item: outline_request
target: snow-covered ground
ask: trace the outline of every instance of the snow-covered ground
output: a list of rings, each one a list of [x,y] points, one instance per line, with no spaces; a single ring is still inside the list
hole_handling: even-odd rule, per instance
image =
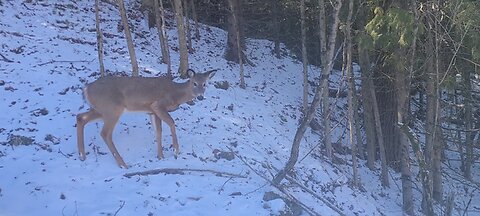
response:
[[[82,97],[82,86],[99,78],[93,1],[34,1],[28,4],[21,1],[0,1],[0,87],[0,215],[245,215],[276,215],[287,212],[296,213],[299,207],[272,194],[284,195],[250,168],[271,179],[276,169],[283,166],[288,158],[293,137],[299,121],[302,89],[301,64],[289,56],[288,50],[283,49],[284,55],[280,60],[272,56],[273,43],[265,40],[247,40],[248,56],[255,66],[246,66],[246,90],[238,87],[238,65],[226,61],[222,58],[226,41],[226,32],[217,28],[201,25],[201,38],[193,42],[194,52],[189,57],[190,67],[197,71],[219,69],[206,92],[206,100],[197,102],[194,106],[182,105],[180,109],[171,113],[176,122],[181,154],[176,160],[170,147],[171,140],[166,124],[163,136],[165,159],[157,160],[155,138],[149,115],[133,113],[123,115],[114,132],[114,143],[129,166],[128,170],[119,168],[100,136],[101,122],[87,124],[85,132],[87,159],[81,162],[77,154],[75,115],[89,109]],[[400,187],[394,185],[390,188],[382,189],[377,172],[371,172],[361,163],[360,171],[364,190],[352,189],[348,183],[351,176],[349,155],[338,155],[347,165],[335,165],[321,158],[318,148],[296,164],[294,179],[312,192],[284,180],[284,190],[321,215],[337,215],[334,211],[310,192],[323,198],[347,215],[402,215]],[[127,2],[141,76],[153,76],[166,71],[166,65],[159,64],[160,47],[155,29],[148,30],[141,14],[134,9],[138,5]],[[111,73],[123,72],[130,73],[131,68],[123,32],[118,30],[119,14],[113,5],[102,3],[102,27],[105,37],[105,68]],[[173,19],[168,19],[168,33],[174,71],[179,61],[176,32]],[[302,144],[301,158],[318,144],[319,135],[308,130]],[[143,176],[136,175],[127,178],[124,174],[164,168],[178,170]],[[214,83],[227,81],[231,86],[226,90],[214,87]],[[339,137],[344,130],[344,125],[335,130]],[[312,76],[317,76],[319,69],[311,67]],[[348,145],[344,139],[335,138],[333,140]],[[339,80],[340,75],[336,72],[332,80]],[[393,181],[398,181],[398,175],[392,173]],[[344,108],[343,101],[336,105]]]

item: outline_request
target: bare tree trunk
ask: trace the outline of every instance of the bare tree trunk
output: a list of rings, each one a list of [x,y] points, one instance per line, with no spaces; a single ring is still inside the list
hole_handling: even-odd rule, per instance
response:
[[[322,111],[324,127],[323,128],[323,137],[325,145],[326,153],[327,158],[331,160],[332,156],[333,148],[332,148],[330,132],[331,131],[330,116],[330,109],[329,86],[328,78],[326,81],[321,83],[322,84],[321,88],[325,89],[322,94]],[[320,48],[320,55],[322,67],[322,74],[327,67],[327,38],[326,34],[327,30],[326,21],[325,3],[324,0],[319,0],[319,32],[320,38],[319,36]]]
[[[454,193],[452,192],[450,192],[447,198],[445,206],[445,211],[444,216],[451,216],[453,212],[453,209],[455,205],[454,200]]]
[[[355,129],[356,143],[357,149],[357,153],[358,157],[362,160],[365,160],[365,146],[363,143],[361,126],[360,122],[359,111],[359,100],[358,96],[355,91],[355,94],[353,94],[353,101],[355,109],[354,108],[353,118],[355,119],[355,123],[354,125]],[[353,81],[354,87],[355,85],[355,81]]]
[[[472,177],[473,153],[473,138],[472,134],[473,124],[473,118],[472,103],[473,99],[472,94],[471,75],[469,70],[464,70],[462,73],[462,79],[464,87],[463,92],[464,108],[465,112],[464,116],[465,126],[465,154],[464,173],[464,177],[470,181]]]
[[[200,34],[198,20],[195,4],[194,0],[189,0],[190,3],[189,4],[191,5],[193,20],[194,18],[195,32],[195,37],[197,40],[200,39]]]
[[[178,35],[179,44],[180,58],[180,62],[178,71],[181,77],[185,77],[187,76],[188,62],[188,52],[186,39],[184,26],[184,22],[182,4],[182,0],[174,0],[175,14],[176,21],[177,25]]]
[[[103,47],[103,34],[100,26],[99,1],[100,0],[95,0],[96,27],[97,39],[98,58],[99,58],[100,71],[101,77],[105,76],[105,72],[103,58],[103,52],[104,54]]]
[[[167,64],[167,75],[171,77],[172,77],[171,70],[171,63],[170,56],[169,52],[168,39],[165,28],[165,21],[163,4],[162,0],[153,0],[154,2],[154,6],[155,18],[156,26],[160,42],[162,55],[161,60],[161,62]]]
[[[305,16],[305,0],[301,0],[300,6],[301,20],[301,35],[302,53],[303,73],[303,113],[305,114],[307,110],[308,106],[308,87],[309,89],[308,80],[308,62],[306,46],[306,37]]]
[[[427,15],[426,20],[427,34],[425,46],[425,53],[427,53],[426,60],[426,104],[425,147],[425,164],[420,165],[420,171],[422,174],[422,185],[423,189],[422,198],[422,210],[427,215],[433,214],[432,191],[433,181],[432,183],[433,173],[430,171],[433,171],[434,145],[437,140],[436,136],[437,130],[436,131],[437,121],[437,104],[438,91],[436,86],[438,82],[435,67],[435,54],[427,55],[435,49],[434,45],[433,30],[433,24],[431,23],[429,15]],[[418,17],[417,12],[415,8],[415,12]],[[411,1],[415,3],[415,0]],[[431,14],[433,11],[429,11]]]
[[[234,1],[239,1],[237,0],[228,0],[230,9],[231,11],[231,15],[233,24],[233,28],[235,33],[236,48],[237,46],[236,52],[237,50],[238,61],[240,69],[240,87],[244,89],[246,88],[244,77],[243,62],[241,45],[240,38],[239,20],[237,18],[237,12],[238,8],[235,7],[240,3]]]
[[[131,34],[129,27],[124,4],[123,0],[118,0],[119,9],[124,30],[127,42],[128,49],[130,56],[132,67],[133,76],[138,76],[139,74],[139,70],[134,47]]]
[[[190,0],[183,0],[184,9],[185,13],[185,21],[186,35],[188,52],[191,53],[193,53],[192,40],[190,24],[190,18],[189,11],[190,7],[189,4]]]
[[[239,63],[238,61],[241,57],[243,62],[249,62],[245,55],[243,53],[245,46],[245,42],[242,24],[242,8],[240,0],[228,0],[229,8],[230,12],[228,17],[227,36],[227,42],[226,46],[225,55],[224,54],[225,59],[229,61],[233,61]]]
[[[320,85],[317,87],[314,98],[311,105],[308,110],[307,114],[305,116],[302,120],[300,125],[296,132],[292,145],[290,158],[284,168],[279,171],[274,178],[272,182],[277,185],[284,179],[287,174],[294,166],[298,160],[298,156],[300,144],[302,138],[309,124],[313,118],[316,111],[321,101],[321,95],[323,95],[323,91],[329,91],[323,88],[323,83],[327,81],[330,73],[333,68],[333,64],[335,44],[337,36],[337,30],[339,22],[339,12],[342,5],[342,0],[336,0],[336,4],[334,7],[333,18],[333,22],[331,27],[327,53],[327,66],[322,72],[320,80]]]
[[[428,167],[427,162],[421,149],[420,144],[418,140],[410,128],[406,124],[402,124],[399,126],[402,131],[401,137],[407,137],[409,142],[412,144],[412,148],[419,164],[419,169],[422,186],[422,210],[425,215],[435,215],[433,210],[433,206],[431,194],[432,194],[428,175]]]
[[[436,93],[437,75],[434,67],[434,55],[429,55],[431,56],[427,56],[426,69],[426,76],[427,74],[426,83],[427,107],[425,131],[425,158],[426,162],[425,165],[420,167],[420,169],[426,169],[419,172],[427,173],[424,181],[426,185],[423,185],[424,192],[426,191],[431,192],[430,188],[432,188],[432,172],[429,172],[433,163],[433,146],[436,139],[436,122],[437,112],[436,97],[438,96]],[[431,26],[432,28],[431,23],[426,24],[431,28],[427,32],[427,39],[425,48],[426,53],[430,52],[434,49],[432,32]],[[424,212],[431,208],[431,201],[427,198],[431,198],[431,194],[427,194],[423,193],[422,208]],[[427,18],[428,21],[431,18]]]
[[[410,168],[409,148],[408,139],[407,135],[403,131],[399,131],[400,138],[401,156],[401,179],[402,185],[403,207],[404,213],[408,215],[414,215],[413,191],[412,188],[412,174]],[[403,125],[407,125],[405,118],[399,110],[399,122]],[[398,128],[397,130],[402,130]]]
[[[406,70],[399,70],[395,72],[395,90],[397,94],[398,108],[397,114],[398,120],[397,130],[400,137],[401,157],[401,174],[402,184],[403,206],[404,213],[408,215],[413,215],[414,213],[413,193],[412,184],[412,174],[410,168],[411,164],[409,154],[409,140],[408,136],[411,134],[406,130],[401,129],[409,126],[409,112],[410,94],[411,78],[413,71],[415,61],[416,45],[416,40],[418,29],[418,24],[415,24],[413,32],[413,40],[410,50],[410,67]],[[416,0],[412,0],[412,4],[415,14],[416,20],[418,20],[418,14],[416,6]],[[395,55],[400,56],[405,56],[405,52],[402,48],[397,50]],[[417,155],[421,161],[422,155],[417,154]],[[412,138],[412,145],[415,145]]]
[[[280,26],[279,22],[280,16],[279,18],[280,10],[278,0],[271,0],[272,6],[272,19],[273,25],[274,49],[275,57],[278,58],[280,58]]]
[[[370,85],[369,79],[370,79],[372,75],[370,63],[370,58],[368,50],[360,43],[361,38],[365,37],[366,33],[364,29],[366,24],[366,9],[360,1],[357,1],[358,13],[357,21],[356,21],[360,36],[357,41],[358,57],[361,70],[361,78],[362,82],[361,89],[362,94],[361,101],[363,101],[363,107],[364,125],[366,140],[366,151],[367,167],[371,170],[375,170],[376,152],[376,144],[375,123],[373,107],[373,98],[370,91],[374,86]]]
[[[371,95],[373,104],[372,103],[374,118],[375,128],[377,132],[377,142],[379,146],[379,151],[381,163],[381,172],[382,186],[385,187],[389,187],[388,168],[387,160],[386,155],[386,149],[384,143],[383,130],[381,125],[380,116],[380,112],[378,106],[377,99],[374,88],[374,85],[371,77],[369,77],[367,81],[369,82],[368,86],[373,86],[369,89],[370,93],[369,95],[370,97]]]
[[[440,84],[440,76],[442,76],[440,73],[440,56],[439,52],[440,48],[440,41],[438,33],[440,28],[437,20],[441,20],[437,18],[435,20],[435,59],[436,81],[436,96],[435,101],[436,105],[435,128],[436,133],[433,150],[432,175],[432,195],[434,200],[441,202],[443,199],[443,193],[442,170],[442,155],[444,147],[444,139],[442,130],[440,126],[441,124],[441,117],[440,119],[441,111],[441,105],[440,101],[441,97]],[[438,11],[436,11],[434,16],[438,17]],[[437,1],[437,5],[440,5],[439,1]]]
[[[373,110],[373,103],[372,98],[370,94],[370,88],[373,88],[373,86],[368,85],[367,79],[370,74],[368,65],[370,61],[366,55],[369,55],[364,48],[360,48],[360,45],[358,45],[358,52],[360,68],[362,69],[362,84],[361,88],[362,96],[360,100],[363,101],[363,111],[364,121],[365,135],[367,147],[366,151],[367,157],[367,167],[371,170],[375,170],[375,160],[377,153],[376,147],[375,128],[375,122]]]
[[[434,144],[434,148],[432,174],[433,189],[432,191],[434,200],[441,202],[443,199],[443,192],[442,169],[442,154],[444,146],[444,140],[443,133],[441,127],[437,126],[436,129],[437,130],[436,135],[436,140]],[[437,98],[437,103],[439,107],[440,105],[440,98],[441,97]],[[440,113],[437,112],[437,118],[440,119]]]
[[[353,72],[352,69],[352,46],[351,23],[353,12],[353,0],[349,0],[349,4],[347,22],[345,28],[345,32],[346,36],[345,39],[346,49],[344,49],[346,59],[344,59],[345,65],[345,69],[349,87],[348,94],[348,108],[349,136],[351,147],[353,176],[353,180],[352,182],[354,187],[358,187],[360,183],[358,172],[357,150],[356,129],[356,124],[357,120],[354,113],[357,111],[356,101],[356,90]]]

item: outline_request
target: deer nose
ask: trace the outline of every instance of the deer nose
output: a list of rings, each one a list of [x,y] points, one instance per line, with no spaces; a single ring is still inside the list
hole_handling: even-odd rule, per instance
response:
[[[200,100],[200,101],[205,99],[203,95],[200,95],[196,97],[198,98],[196,99]]]

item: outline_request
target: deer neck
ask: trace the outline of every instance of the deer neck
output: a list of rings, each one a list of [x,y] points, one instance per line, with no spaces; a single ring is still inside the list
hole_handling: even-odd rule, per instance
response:
[[[175,94],[173,98],[175,98],[177,103],[180,104],[182,104],[186,102],[191,101],[194,97],[191,87],[191,84],[188,80],[187,82],[181,83],[174,83],[174,89],[176,90],[171,93]]]

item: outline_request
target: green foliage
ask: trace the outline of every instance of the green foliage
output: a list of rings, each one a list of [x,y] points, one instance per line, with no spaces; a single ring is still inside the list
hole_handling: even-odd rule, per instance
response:
[[[373,38],[368,35],[360,34],[356,36],[358,37],[357,38],[358,46],[362,47],[368,50],[370,50],[374,49],[374,43],[372,39]]]
[[[480,58],[480,13],[477,12],[480,10],[480,3],[476,1],[472,1],[468,2],[456,2],[455,6],[459,9],[459,13],[455,16],[454,23],[455,28],[461,38],[465,34],[464,45],[469,51],[471,55],[473,60],[479,60]]]
[[[385,11],[380,7],[376,7],[373,9],[374,17],[367,24],[365,28],[367,33],[368,33],[373,41],[373,44],[378,48],[384,51],[392,51],[399,46],[404,47],[409,46],[412,42],[413,38],[414,18],[413,14],[406,10],[398,8],[391,8]]]

